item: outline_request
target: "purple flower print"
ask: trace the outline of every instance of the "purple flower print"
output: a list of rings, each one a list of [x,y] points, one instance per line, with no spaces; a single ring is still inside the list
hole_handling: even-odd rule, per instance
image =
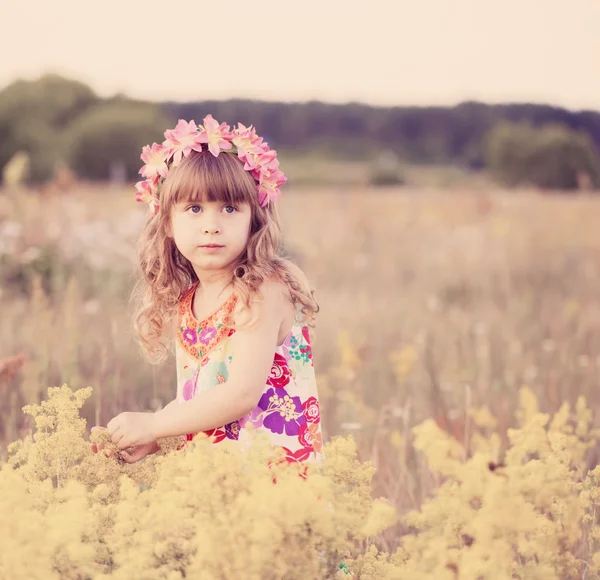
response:
[[[206,345],[210,343],[211,340],[213,340],[217,333],[217,329],[215,327],[211,327],[205,329],[200,333],[199,340],[202,344]]]
[[[183,332],[183,337],[185,341],[189,343],[191,345],[195,344],[197,341],[197,336],[195,330],[189,328],[185,328],[187,329]]]
[[[257,406],[249,413],[240,419],[239,420],[239,424],[240,428],[244,428],[247,424],[251,424],[255,428],[261,427],[263,424],[263,409],[259,406]]]
[[[185,401],[186,401],[190,400],[193,396],[195,391],[195,380],[193,379],[189,379],[191,380],[186,381],[183,388],[183,397]]]
[[[228,439],[239,440],[240,424],[237,420],[225,425],[225,433]]]
[[[185,382],[182,390],[183,398],[186,401],[191,400],[196,393],[197,387],[197,383],[199,372],[199,368],[197,368],[194,373],[192,378],[191,378]]]
[[[257,406],[263,410],[263,425],[274,433],[281,434],[285,431],[285,434],[291,436],[297,436],[299,431],[300,426],[306,423],[306,419],[304,415],[301,401],[299,397],[292,397],[282,388],[277,389],[270,389],[264,393]]]

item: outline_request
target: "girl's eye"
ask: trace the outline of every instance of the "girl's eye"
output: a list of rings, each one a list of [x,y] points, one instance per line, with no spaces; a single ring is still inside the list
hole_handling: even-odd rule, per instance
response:
[[[190,210],[191,208],[192,213],[196,213],[196,214],[200,212],[201,210],[200,206],[198,205],[192,205],[187,209]]]
[[[236,210],[236,208],[230,205],[228,205],[224,208],[227,213],[231,214],[235,212]]]

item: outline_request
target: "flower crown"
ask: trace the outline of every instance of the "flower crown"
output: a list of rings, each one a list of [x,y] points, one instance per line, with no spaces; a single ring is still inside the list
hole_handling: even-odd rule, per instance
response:
[[[143,147],[141,158],[145,163],[139,172],[146,180],[136,183],[136,201],[148,203],[154,216],[159,212],[159,190],[171,167],[177,167],[183,158],[189,156],[192,150],[202,152],[202,144],[207,144],[207,148],[217,158],[221,150],[237,154],[238,158],[244,162],[244,169],[250,172],[258,182],[257,189],[259,204],[263,207],[277,199],[281,193],[279,187],[287,182],[285,175],[280,171],[276,151],[269,148],[267,143],[257,136],[254,128],[238,123],[238,128],[231,131],[229,126],[224,123],[219,124],[209,113],[203,120],[204,124],[197,127],[194,121],[179,120],[176,128],[164,131],[165,140],[162,144],[154,143]]]

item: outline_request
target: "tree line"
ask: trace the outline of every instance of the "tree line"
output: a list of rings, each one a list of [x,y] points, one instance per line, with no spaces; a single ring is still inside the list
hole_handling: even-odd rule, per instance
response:
[[[221,122],[252,124],[272,147],[293,154],[318,149],[324,156],[357,161],[371,160],[384,151],[392,152],[408,164],[454,164],[471,171],[488,171],[507,186],[529,184],[545,188],[574,189],[586,184],[588,188],[600,188],[600,112],[586,111],[575,112],[551,106],[532,104],[491,105],[468,101],[454,107],[377,107],[356,103],[340,105],[319,102],[287,103],[242,100],[150,103],[118,95],[104,100],[84,83],[49,73],[33,81],[17,80],[0,91],[0,167],[4,167],[18,152],[26,152],[30,158],[29,181],[35,183],[49,179],[58,166],[69,166],[81,179],[106,180],[118,169],[127,180],[136,180],[141,163],[139,155],[142,146],[153,141],[162,142],[165,128],[173,127],[179,118],[200,122],[208,112]]]

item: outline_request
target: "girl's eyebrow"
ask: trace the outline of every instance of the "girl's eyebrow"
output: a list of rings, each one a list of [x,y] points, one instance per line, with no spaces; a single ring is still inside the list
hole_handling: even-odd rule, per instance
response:
[[[193,203],[193,204],[198,205],[198,203],[196,202],[185,201],[181,201],[174,204],[174,209],[177,211],[182,211],[189,205]]]

